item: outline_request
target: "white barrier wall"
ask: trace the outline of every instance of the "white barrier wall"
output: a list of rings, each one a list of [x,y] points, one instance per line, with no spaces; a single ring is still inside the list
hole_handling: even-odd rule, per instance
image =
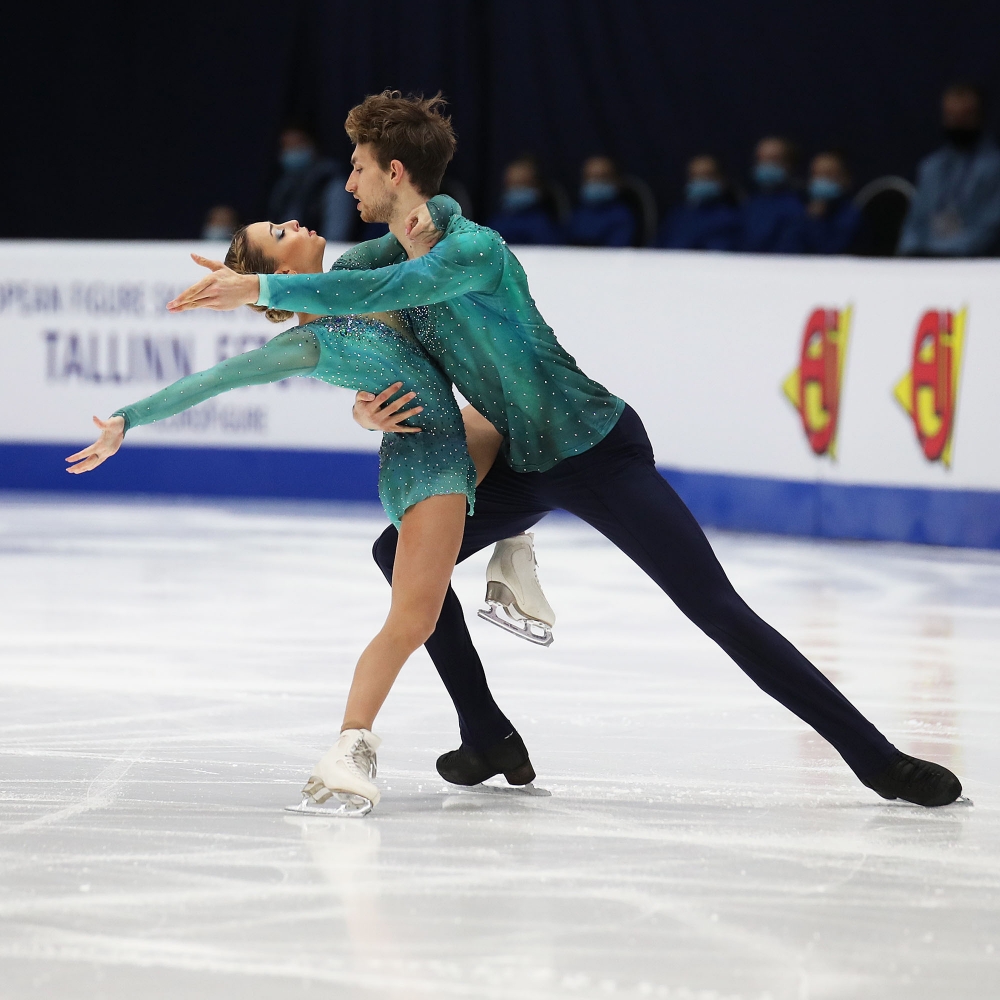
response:
[[[797,483],[902,487],[938,491],[1000,491],[1000,390],[1000,262],[897,261],[531,248],[517,250],[543,314],[584,369],[633,404],[647,423],[659,464],[670,469]],[[90,413],[105,415],[183,374],[257,345],[279,329],[249,311],[169,315],[163,304],[201,272],[186,255],[201,245],[0,242],[0,444],[83,443],[91,439]],[[287,383],[239,390],[162,424],[134,431],[130,446],[374,452],[378,441],[350,421],[351,393],[301,378]]]

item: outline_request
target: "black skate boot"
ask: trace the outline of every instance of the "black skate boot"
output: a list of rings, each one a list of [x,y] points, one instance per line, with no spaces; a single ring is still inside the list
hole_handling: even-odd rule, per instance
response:
[[[441,755],[436,762],[437,772],[449,783],[468,786],[476,785],[502,772],[509,785],[526,785],[532,783],[536,775],[520,735],[515,731],[503,740],[495,744],[482,754],[463,743],[460,748]]]
[[[927,807],[942,806],[953,802],[962,794],[962,786],[957,776],[945,767],[898,752],[885,768],[869,780],[862,782],[887,800],[899,798]]]

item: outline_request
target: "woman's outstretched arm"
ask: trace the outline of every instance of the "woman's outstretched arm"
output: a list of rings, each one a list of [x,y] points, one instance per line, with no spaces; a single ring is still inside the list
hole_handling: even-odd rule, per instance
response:
[[[187,376],[146,398],[119,410],[107,421],[93,418],[101,433],[96,442],[65,459],[73,464],[66,471],[76,474],[92,470],[117,452],[128,429],[169,417],[230,389],[251,385],[268,383],[299,375],[307,375],[314,370],[319,361],[319,344],[312,331],[304,327],[296,327],[280,334],[260,348],[225,360],[207,370]]]

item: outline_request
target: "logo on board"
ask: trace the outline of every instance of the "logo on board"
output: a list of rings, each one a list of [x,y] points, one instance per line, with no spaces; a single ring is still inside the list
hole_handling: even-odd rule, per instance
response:
[[[946,468],[950,468],[953,435],[967,312],[966,307],[956,312],[941,310],[927,310],[920,319],[913,344],[910,368],[894,389],[895,396],[912,421],[918,442],[927,461],[940,461]]]
[[[808,444],[816,455],[828,455],[835,460],[840,399],[850,330],[852,308],[849,304],[844,309],[816,308],[806,322],[801,342],[799,364],[783,383],[784,393],[798,412]]]

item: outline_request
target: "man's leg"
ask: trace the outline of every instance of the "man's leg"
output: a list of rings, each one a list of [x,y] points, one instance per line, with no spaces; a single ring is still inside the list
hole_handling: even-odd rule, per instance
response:
[[[638,416],[629,407],[609,436],[587,453],[565,460],[543,476],[540,495],[593,525],[639,565],[696,625],[718,643],[753,681],[829,740],[863,781],[881,771],[898,752],[820,671],[780,634],[757,616],[736,593],[695,518],[655,468],[652,449]]]
[[[453,589],[449,586],[435,632],[425,646],[457,710],[462,743],[480,752],[486,751],[508,738],[515,728],[499,708],[490,692],[481,660],[469,634],[463,610]],[[549,511],[539,504],[532,490],[532,476],[513,474],[502,460],[498,461],[477,489],[475,516],[467,518],[459,562],[487,546],[528,529]],[[398,533],[391,525],[373,545],[373,557],[386,578],[391,583]]]

